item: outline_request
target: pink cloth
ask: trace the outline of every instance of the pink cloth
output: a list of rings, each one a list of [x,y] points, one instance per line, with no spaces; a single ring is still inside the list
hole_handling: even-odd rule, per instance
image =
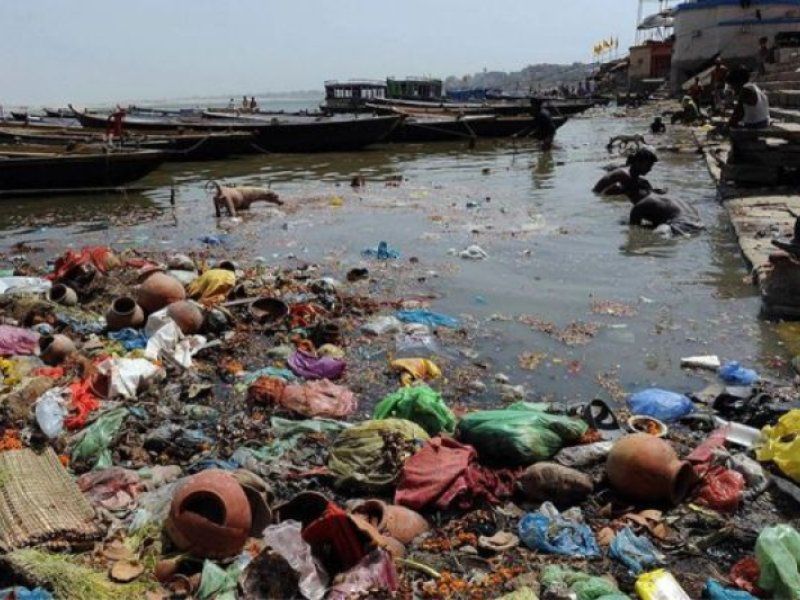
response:
[[[352,391],[345,387],[334,384],[326,379],[300,384],[291,384],[284,387],[279,399],[280,405],[303,416],[310,417],[343,418],[357,411],[358,403]]]
[[[125,510],[135,508],[141,488],[141,484],[139,476],[136,472],[119,467],[112,467],[105,469],[86,473],[78,478],[77,483],[80,490],[94,506],[98,506],[110,510]]]
[[[397,590],[399,586],[396,570],[392,559],[387,551],[380,549],[376,549],[364,558],[350,570],[340,575],[327,596],[328,600],[344,600],[354,597],[370,597],[370,591],[386,591],[393,592]]]
[[[38,346],[39,336],[36,332],[30,330],[8,325],[0,325],[0,356],[25,355],[30,355],[34,354]]]
[[[432,505],[441,510],[455,507],[466,510],[484,502],[496,504],[513,494],[516,473],[509,469],[490,469],[477,464],[477,453],[474,448],[447,437],[434,437],[424,447],[406,461],[401,472],[400,481],[395,496],[395,503],[419,510]]]

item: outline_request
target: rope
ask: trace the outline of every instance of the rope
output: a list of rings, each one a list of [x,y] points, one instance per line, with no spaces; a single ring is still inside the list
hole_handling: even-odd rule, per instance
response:
[[[407,126],[430,130],[433,131],[470,139],[474,139],[476,137],[475,132],[471,130],[466,122],[460,122],[465,125],[468,130],[472,132],[472,135],[451,130],[441,128],[429,125],[425,125],[417,123],[406,123]]]
[[[198,149],[202,145],[208,141],[213,135],[209,134],[201,139],[194,145],[184,150],[178,150],[170,151],[170,153],[175,154],[185,155],[190,153]]]

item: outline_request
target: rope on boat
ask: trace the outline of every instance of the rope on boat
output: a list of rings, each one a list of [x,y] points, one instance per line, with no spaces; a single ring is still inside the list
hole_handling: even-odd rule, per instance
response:
[[[190,147],[184,150],[174,150],[170,152],[174,154],[186,155],[196,150],[208,141],[213,135],[209,134],[204,137],[204,138],[200,139],[197,143]]]

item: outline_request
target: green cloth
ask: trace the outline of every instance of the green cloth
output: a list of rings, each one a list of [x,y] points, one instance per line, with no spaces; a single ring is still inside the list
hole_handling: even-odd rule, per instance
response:
[[[332,445],[327,464],[328,468],[337,478],[336,482],[337,486],[355,486],[375,492],[383,490],[393,485],[406,458],[415,452],[421,444],[430,438],[423,428],[412,422],[400,419],[386,419],[365,421],[341,432]]]
[[[574,571],[555,565],[549,565],[542,571],[540,581],[543,588],[548,589],[564,585],[568,590],[576,595],[577,600],[630,600],[629,596],[622,593],[612,581],[603,577],[592,576],[585,573]]]
[[[760,569],[760,575],[758,586],[765,591],[772,592],[772,597],[778,600],[800,600],[800,532],[786,523],[764,529],[760,534],[756,543],[755,553]]]
[[[442,432],[452,433],[455,428],[456,420],[452,412],[445,404],[440,394],[426,385],[421,385],[410,387],[404,387],[393,393],[388,395],[374,408],[374,419],[400,418],[411,421],[419,425],[431,436],[435,436]]]
[[[126,407],[118,407],[107,412],[98,417],[95,421],[80,433],[71,455],[73,461],[78,461],[95,459],[94,469],[103,469],[113,466],[110,448],[110,444],[120,429],[129,412]]]
[[[519,402],[504,409],[498,410],[477,411],[466,416],[460,421],[456,435],[459,441],[473,446],[477,451],[481,459],[490,461],[506,466],[522,466],[549,459],[564,446],[578,441],[589,428],[583,420],[544,412],[547,405]]]

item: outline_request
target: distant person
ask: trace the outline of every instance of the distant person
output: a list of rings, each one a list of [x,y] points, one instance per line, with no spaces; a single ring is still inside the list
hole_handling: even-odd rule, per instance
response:
[[[723,99],[725,86],[729,72],[726,66],[722,62],[721,57],[717,57],[714,68],[711,73],[712,100],[714,108],[718,111],[722,110]]]
[[[642,147],[629,156],[626,163],[627,169],[616,169],[599,180],[593,189],[594,193],[607,196],[618,195],[624,195],[633,201],[637,201],[654,192],[663,194],[663,190],[655,190],[648,180],[644,178],[652,169],[658,159],[655,153],[647,147]]]
[[[254,96],[250,99],[249,107],[251,111],[255,111],[257,109],[258,105]]]
[[[689,90],[689,95],[698,107],[701,105],[702,95],[703,90],[700,81],[699,77],[696,77],[692,85]]]
[[[666,127],[661,116],[656,116],[650,126],[650,130],[652,134],[657,135],[664,134],[666,131]]]
[[[551,150],[557,129],[551,115],[544,107],[542,101],[535,99],[531,100],[533,115],[534,113],[533,127],[541,142],[541,148],[546,151]]]
[[[249,104],[247,96],[245,96],[247,95],[243,96],[242,103],[241,107],[246,110],[247,109],[248,109]]]
[[[766,66],[769,61],[770,63],[770,51],[768,47],[768,37],[761,37],[759,40],[759,51],[758,55],[759,65],[759,75],[766,75]]]
[[[681,110],[673,114],[671,121],[674,124],[679,122],[689,126],[699,121],[702,121],[702,116],[697,105],[690,96],[687,95],[683,97],[681,104]]]
[[[235,103],[233,98],[230,98],[227,109],[233,110],[235,107]]]
[[[750,82],[750,73],[747,68],[740,66],[730,72],[727,78],[727,83],[735,92],[736,103],[733,113],[728,123],[729,127],[742,127],[750,129],[760,129],[769,127],[770,121],[769,103],[766,93],[754,83]]]

